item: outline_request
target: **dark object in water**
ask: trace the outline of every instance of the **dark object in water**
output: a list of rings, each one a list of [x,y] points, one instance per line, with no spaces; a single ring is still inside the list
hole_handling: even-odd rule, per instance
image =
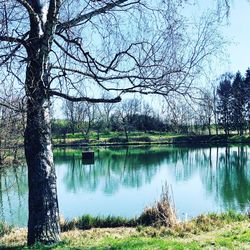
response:
[[[87,165],[94,164],[94,152],[92,151],[83,151],[82,154],[82,163],[83,165]]]

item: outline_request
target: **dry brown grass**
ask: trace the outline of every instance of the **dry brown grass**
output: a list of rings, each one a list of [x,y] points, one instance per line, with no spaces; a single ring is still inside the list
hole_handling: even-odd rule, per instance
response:
[[[55,249],[109,249],[110,246],[113,249],[122,242],[124,243],[124,249],[134,249],[132,242],[141,242],[145,240],[145,244],[143,249],[166,249],[163,244],[161,248],[158,244],[163,243],[168,245],[173,243],[173,248],[170,247],[169,249],[244,249],[250,249],[250,243],[249,239],[250,235],[250,223],[248,219],[243,221],[237,221],[215,227],[209,231],[199,231],[196,233],[188,230],[187,226],[193,227],[193,224],[184,223],[186,224],[180,223],[171,228],[163,227],[142,227],[139,231],[139,228],[129,228],[125,227],[113,228],[99,228],[87,230],[72,230],[61,234],[62,241],[59,245],[55,245]],[[25,246],[27,234],[27,229],[13,229],[10,234],[0,238],[0,249],[29,249]],[[146,247],[148,241],[152,242],[156,239],[155,248],[151,248],[151,246]],[[190,248],[188,244],[192,244],[194,243],[201,248]],[[184,235],[181,234],[181,230],[187,230]],[[126,248],[127,244],[131,244],[131,246]],[[181,248],[174,248],[178,245]],[[183,228],[178,228],[182,224]],[[36,249],[45,249],[41,247]],[[206,222],[202,219],[202,223]]]
[[[5,246],[12,247],[19,246],[23,246],[26,244],[27,240],[27,229],[25,228],[14,228],[7,234],[6,234],[0,238],[0,246]]]
[[[172,198],[173,196],[170,195],[170,187],[166,184],[162,187],[162,191],[161,195],[160,200],[156,202],[153,206],[149,207],[146,207],[141,215],[138,219],[139,223],[143,225],[158,225],[168,227],[172,227],[177,224],[177,219],[175,207],[174,202]]]

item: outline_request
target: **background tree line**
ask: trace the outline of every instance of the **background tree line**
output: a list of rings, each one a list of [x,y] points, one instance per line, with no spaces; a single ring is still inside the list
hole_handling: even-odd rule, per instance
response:
[[[66,100],[63,107],[65,119],[52,119],[52,132],[54,136],[66,136],[66,134],[70,133],[74,135],[77,133],[81,133],[82,137],[87,140],[89,138],[90,132],[94,130],[99,138],[99,132],[105,133],[113,131],[123,131],[127,140],[128,138],[128,134],[133,131],[140,131],[144,132],[151,131],[167,131],[166,124],[164,121],[150,105],[137,98],[131,98],[133,99],[128,99],[123,102],[118,104],[110,103],[97,104],[81,103],[73,103]]]
[[[66,134],[80,134],[87,141],[90,137],[90,133],[94,131],[99,139],[100,133],[119,132],[123,132],[127,141],[130,133],[135,131],[144,132],[154,131],[181,134],[226,134],[235,133],[242,135],[250,132],[250,69],[247,69],[244,76],[239,71],[235,74],[227,73],[223,74],[214,84],[210,84],[208,88],[201,91],[198,99],[194,100],[190,103],[176,96],[167,102],[163,108],[156,105],[148,103],[139,97],[130,98],[125,100],[121,103],[106,103],[96,104],[84,102],[76,103],[65,100],[63,106],[64,119],[52,119],[52,132],[55,137],[62,137],[66,139]],[[12,109],[2,106],[0,110],[0,149],[10,148],[15,150],[23,143],[22,138],[25,128],[25,114],[21,111],[25,108],[19,105],[20,101],[18,96],[10,96],[9,101],[12,105]],[[0,155],[0,164],[10,154],[5,150],[1,150]],[[103,98],[112,98],[112,96],[103,96]]]
[[[91,131],[95,131],[99,137],[100,132],[105,133],[115,131],[123,132],[127,140],[130,132],[136,131],[145,132],[153,131],[174,133],[195,134],[229,134],[230,132],[239,134],[250,133],[250,69],[247,69],[244,77],[239,71],[236,74],[226,73],[220,77],[216,84],[210,84],[209,88],[202,90],[198,98],[189,102],[177,96],[167,102],[164,107],[154,107],[140,98],[136,97],[124,100],[124,102],[117,104],[112,103],[94,104],[84,102],[82,103],[75,103],[68,101],[64,102],[63,108],[65,119],[53,119],[52,126],[52,133],[56,136],[64,136],[66,139],[66,134],[70,133],[74,135],[76,133],[81,133],[86,141],[89,137]]]

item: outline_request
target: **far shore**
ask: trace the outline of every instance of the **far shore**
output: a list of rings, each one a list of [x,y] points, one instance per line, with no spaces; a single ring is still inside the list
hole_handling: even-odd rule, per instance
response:
[[[125,137],[117,137],[113,140],[112,138],[99,140],[95,139],[84,140],[79,138],[75,139],[66,139],[62,143],[62,139],[58,140],[53,140],[53,147],[81,147],[98,146],[104,147],[121,146],[129,146],[164,145],[181,145],[185,146],[206,145],[212,145],[216,146],[216,145],[239,144],[250,144],[250,135],[226,135],[178,135],[166,136],[162,135],[156,136],[136,136],[138,137],[131,136],[127,141]]]

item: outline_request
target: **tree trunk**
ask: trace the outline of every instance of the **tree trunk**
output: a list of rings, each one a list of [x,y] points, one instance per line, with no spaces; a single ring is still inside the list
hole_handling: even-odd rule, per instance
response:
[[[128,132],[126,125],[124,126],[124,130],[126,141],[127,143],[129,141]]]
[[[27,125],[25,133],[25,154],[28,167],[29,203],[28,235],[28,245],[31,245],[37,242],[48,244],[54,243],[60,240],[59,235],[60,231],[59,224],[59,215],[57,195],[56,180],[55,167],[54,169],[51,139],[50,128],[49,105],[49,100],[41,97],[39,101],[28,101],[27,106]]]
[[[99,142],[100,138],[100,129],[98,127],[97,132],[97,139]]]
[[[28,239],[28,245],[31,245],[37,242],[48,244],[59,241],[59,235],[60,231],[59,224],[59,215],[56,184],[56,176],[53,161],[50,126],[49,105],[49,98],[39,98],[38,102],[34,97],[33,100],[28,100],[27,107],[27,125],[25,133],[25,152],[28,169],[29,201]]]
[[[216,120],[215,125],[216,131],[216,135],[218,135],[218,124]]]
[[[50,104],[49,95],[46,86],[48,86],[47,64],[45,60],[41,60],[40,56],[37,56],[39,50],[33,50],[34,53],[29,55],[30,61],[27,67],[26,78],[27,114],[27,124],[24,137],[25,153],[28,169],[28,176],[29,196],[28,203],[29,207],[28,230],[28,245],[32,245],[37,242],[45,244],[51,244],[59,241],[60,228],[59,225],[59,213],[57,196],[56,177],[53,159],[51,139],[50,111],[49,113]]]
[[[209,136],[211,136],[211,118],[209,118],[208,126]]]

